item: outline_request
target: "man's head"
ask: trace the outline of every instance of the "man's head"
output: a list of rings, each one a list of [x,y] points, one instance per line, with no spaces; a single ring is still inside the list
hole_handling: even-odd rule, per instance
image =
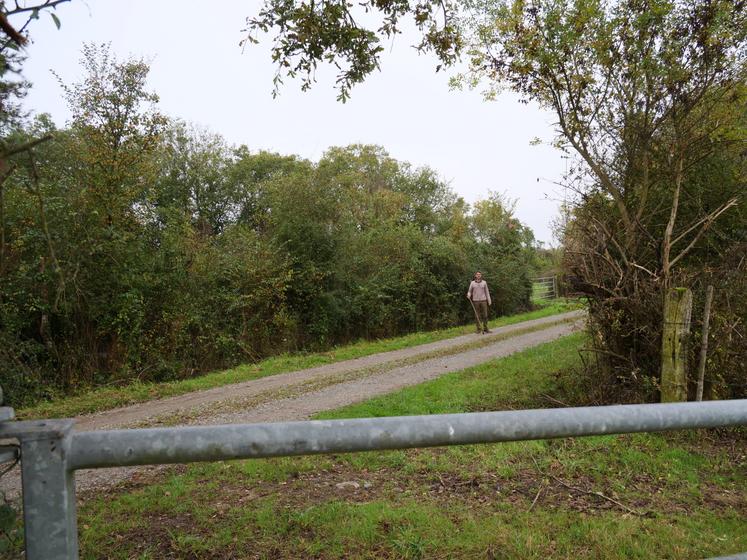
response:
[[[480,282],[482,278],[482,273],[479,271],[477,271],[474,276],[475,281]]]

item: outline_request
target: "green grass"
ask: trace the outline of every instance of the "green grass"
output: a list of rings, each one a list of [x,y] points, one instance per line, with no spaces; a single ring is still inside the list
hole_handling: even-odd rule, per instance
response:
[[[396,558],[701,558],[747,551],[747,473],[743,433],[681,432],[672,434],[640,434],[416,450],[197,464],[150,484],[86,501],[80,510],[82,558]],[[576,334],[526,351],[317,417],[332,418],[454,412],[547,406],[547,396],[562,399],[568,377],[574,375],[583,334]],[[357,489],[338,489],[336,484],[355,481]]]
[[[85,391],[79,394],[55,400],[17,411],[17,416],[21,419],[60,417],[71,417],[88,413],[98,412],[132,404],[226,385],[286,372],[308,368],[361,357],[381,352],[396,350],[454,337],[472,332],[473,326],[469,325],[428,332],[419,332],[396,338],[371,341],[362,341],[349,345],[335,348],[329,351],[310,354],[283,355],[266,359],[258,363],[246,364],[227,370],[214,372],[188,379],[161,383],[134,383],[119,387],[103,387]],[[498,318],[490,322],[492,328],[509,325],[562,313],[577,308],[578,304],[557,300],[530,312]]]
[[[556,382],[547,372],[570,368],[576,364],[578,358],[576,350],[579,346],[582,335],[576,334],[559,340],[551,345],[540,345],[500,360],[480,365],[467,370],[444,375],[430,382],[411,387],[358,404],[319,414],[317,418],[340,418],[449,413],[531,407],[536,405],[536,395],[555,391]],[[500,374],[496,374],[496,367],[500,367]]]

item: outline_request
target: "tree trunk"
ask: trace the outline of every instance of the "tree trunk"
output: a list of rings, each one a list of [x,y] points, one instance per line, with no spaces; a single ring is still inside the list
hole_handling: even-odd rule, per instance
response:
[[[692,302],[692,292],[686,288],[673,288],[667,292],[665,298],[662,343],[661,378],[661,402],[683,402],[687,400],[686,344],[690,329]]]

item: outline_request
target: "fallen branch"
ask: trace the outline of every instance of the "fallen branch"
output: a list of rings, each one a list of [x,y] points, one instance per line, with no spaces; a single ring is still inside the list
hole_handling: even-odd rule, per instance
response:
[[[569,407],[572,406],[559,400],[546,394],[542,393],[541,392],[540,396],[552,402],[560,405],[564,407]]]
[[[633,509],[618,501],[605,495],[598,491],[589,491],[569,484],[551,474],[549,476],[558,483],[569,489],[582,493],[599,497],[612,503],[632,514],[638,516],[645,517],[647,514]]]
[[[530,513],[538,500],[540,495],[544,489],[545,485],[544,480],[540,485],[538,489],[537,493],[528,510]]]
[[[546,473],[542,471],[534,457],[531,457],[539,473],[544,476],[548,476],[561,485],[568,489],[584,494],[596,496],[612,503],[616,505],[627,512],[640,517],[647,517],[647,513],[637,511],[616,500],[605,495],[598,491],[589,491],[569,484],[557,477],[549,473]]]

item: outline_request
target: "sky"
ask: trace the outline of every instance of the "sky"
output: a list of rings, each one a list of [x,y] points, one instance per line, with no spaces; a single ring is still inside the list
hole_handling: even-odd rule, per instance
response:
[[[252,151],[266,150],[318,160],[328,147],[360,143],[382,145],[395,159],[434,168],[456,193],[471,203],[488,196],[489,191],[499,192],[516,201],[516,216],[533,230],[538,240],[553,245],[550,222],[556,216],[561,195],[554,181],[559,181],[566,164],[560,152],[547,145],[530,145],[532,139],[552,140],[554,116],[532,104],[521,104],[512,93],[501,94],[496,101],[486,102],[477,91],[452,91],[447,84],[452,72],[435,72],[436,60],[432,56],[418,55],[412,47],[417,41],[415,33],[404,33],[387,45],[380,70],[352,90],[352,97],[345,105],[337,101],[333,70],[319,71],[317,84],[308,92],[300,92],[300,81],[286,80],[278,98],[271,97],[275,67],[270,58],[271,37],[264,37],[259,45],[239,46],[246,18],[255,15],[261,7],[261,0],[227,0],[220,2],[183,0],[73,0],[56,8],[62,27],[58,30],[48,14],[43,14],[29,29],[33,43],[29,48],[23,76],[34,84],[25,102],[29,110],[49,113],[60,127],[70,118],[52,69],[68,84],[82,78],[79,62],[83,42],[109,42],[117,58],[144,57],[150,64],[149,86],[160,96],[159,109],[166,114],[203,126],[224,136],[230,143],[246,145]]]

